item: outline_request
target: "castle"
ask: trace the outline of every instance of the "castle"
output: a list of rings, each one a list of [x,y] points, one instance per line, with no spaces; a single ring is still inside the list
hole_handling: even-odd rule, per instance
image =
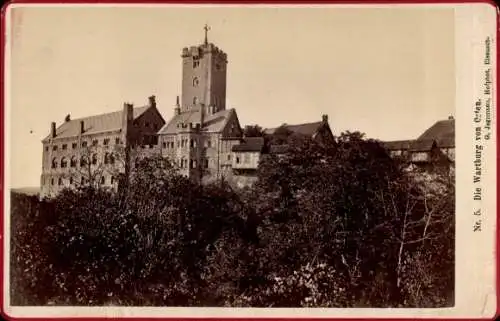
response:
[[[261,152],[262,142],[256,143],[259,139],[245,138],[235,110],[226,108],[227,55],[207,39],[207,28],[205,28],[205,41],[200,45],[182,49],[182,89],[181,98],[177,97],[173,116],[167,123],[157,109],[155,96],[150,96],[146,105],[137,107],[125,102],[121,111],[72,120],[68,115],[63,123],[58,126],[52,121],[50,134],[42,140],[43,154],[40,197],[53,196],[66,187],[92,183],[117,189],[119,173],[126,173],[142,158],[153,155],[161,155],[173,161],[181,174],[200,182],[206,182],[239,176],[241,185],[250,184],[253,179],[252,173],[256,170]],[[326,114],[321,122],[297,126],[307,128],[313,136],[318,129],[327,128],[319,131],[331,135]]]
[[[227,54],[206,39],[208,29],[205,25],[205,38],[203,44],[182,49],[182,89],[181,98],[177,97],[173,116],[167,123],[157,109],[155,96],[150,96],[146,105],[137,107],[125,102],[122,110],[73,120],[68,114],[60,126],[52,122],[49,135],[42,140],[43,152],[40,197],[54,196],[64,188],[88,184],[93,184],[117,189],[120,175],[127,174],[143,158],[154,155],[160,155],[172,161],[181,174],[201,183],[224,179],[233,181],[237,186],[246,186],[255,182],[258,163],[264,153],[283,153],[286,149],[285,145],[270,146],[269,150],[264,151],[264,137],[245,137],[235,109],[226,109]],[[280,126],[290,132],[308,136],[314,139],[327,140],[333,137],[327,115],[323,115],[320,121],[312,123]],[[407,152],[409,143],[387,143],[387,148],[394,153]],[[267,129],[264,134],[273,135],[277,129]],[[437,145],[433,143],[425,148],[430,150]],[[448,147],[454,149],[454,141]]]

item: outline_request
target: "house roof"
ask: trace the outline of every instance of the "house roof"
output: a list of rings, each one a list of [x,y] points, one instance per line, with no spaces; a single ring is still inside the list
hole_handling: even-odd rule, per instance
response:
[[[181,113],[175,116],[165,125],[158,131],[158,134],[175,134],[177,131],[177,125],[182,123],[186,125],[192,123],[194,127],[196,123],[199,124],[201,120],[201,111],[197,109]],[[205,116],[202,128],[203,129],[209,132],[219,132],[223,130],[229,119],[232,114],[236,112],[233,108],[231,109],[223,110],[211,115],[205,115]]]
[[[407,150],[409,149],[412,142],[411,140],[400,140],[398,141],[392,141],[382,142],[382,146],[388,150]]]
[[[431,151],[431,150],[436,143],[436,141],[431,139],[425,139],[423,140],[416,140],[412,142],[409,150],[412,152],[426,152]]]
[[[119,111],[86,117],[70,120],[61,124],[56,130],[56,138],[63,138],[72,137],[80,135],[80,122],[83,121],[84,125],[84,135],[89,135],[101,132],[120,130],[122,126],[122,118],[123,110]],[[153,106],[146,105],[148,106],[138,107],[133,109],[133,118],[136,119],[146,112],[146,111]],[[52,137],[50,134],[42,140],[45,141]]]
[[[248,137],[243,139],[241,143],[232,147],[232,151],[235,152],[259,152],[263,149],[265,142],[263,137]]]
[[[292,132],[296,134],[300,134],[308,136],[313,136],[321,127],[324,123],[325,122],[320,121],[318,122],[308,123],[293,125],[288,125],[286,124],[279,127],[266,129],[264,131],[265,134],[269,135],[273,135],[279,128],[283,128],[283,127]]]
[[[425,131],[421,136],[416,139],[418,140],[435,140],[439,147],[447,148],[451,148],[455,147],[455,120],[452,118],[448,119],[439,121]]]

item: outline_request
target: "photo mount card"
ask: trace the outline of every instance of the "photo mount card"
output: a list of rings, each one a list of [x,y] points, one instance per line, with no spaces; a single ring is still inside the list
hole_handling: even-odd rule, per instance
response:
[[[3,9],[3,118],[2,315],[8,319],[50,318],[197,318],[366,319],[370,318],[487,319],[497,316],[497,132],[498,10],[489,2],[462,3],[338,4],[103,4],[9,3]]]

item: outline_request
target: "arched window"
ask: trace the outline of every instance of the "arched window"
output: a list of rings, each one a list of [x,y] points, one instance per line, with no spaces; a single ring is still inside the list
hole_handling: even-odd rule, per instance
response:
[[[86,156],[82,156],[80,160],[80,167],[84,167],[85,166],[88,164],[88,161]]]
[[[67,166],[67,159],[64,157],[62,157],[61,160],[61,168],[66,168]]]
[[[193,80],[193,86],[196,87],[199,85],[199,79],[196,77],[194,77]]]
[[[197,105],[198,103],[198,98],[197,97],[193,97],[193,105]]]
[[[73,177],[70,177],[69,180],[69,184],[72,185],[73,183]]]
[[[105,153],[104,158],[104,164],[108,164],[109,162],[109,153]]]
[[[54,158],[52,160],[52,168],[57,168],[57,160],[58,159]]]
[[[114,156],[111,152],[109,155],[109,162],[110,164],[114,164],[115,160]]]
[[[62,178],[59,178],[58,181],[58,185],[62,185],[63,181],[62,183]]]
[[[101,179],[101,184],[105,184],[105,176],[102,176]]]
[[[97,164],[97,160],[98,160],[97,154],[93,154],[92,157],[92,164],[95,165]]]
[[[54,185],[54,178],[52,178],[51,181],[51,185]]]
[[[77,159],[76,156],[72,156],[70,162],[70,167],[76,167],[77,163]]]

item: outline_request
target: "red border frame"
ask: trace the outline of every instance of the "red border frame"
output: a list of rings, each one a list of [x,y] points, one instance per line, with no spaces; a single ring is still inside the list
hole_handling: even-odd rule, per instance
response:
[[[316,0],[310,1],[276,1],[263,0],[215,1],[193,0],[177,1],[163,0],[145,0],[141,1],[125,0],[111,0],[106,1],[92,0],[83,1],[79,0],[60,1],[54,0],[12,0],[2,5],[1,18],[2,32],[0,36],[2,45],[0,49],[1,60],[0,69],[2,76],[0,83],[0,94],[1,100],[0,107],[0,191],[2,195],[0,199],[0,222],[2,245],[0,249],[0,260],[2,264],[0,268],[0,314],[7,320],[21,320],[32,321],[49,320],[43,317],[19,318],[12,317],[6,314],[3,308],[4,298],[4,257],[3,248],[4,214],[4,200],[3,195],[5,187],[4,167],[5,147],[5,113],[4,109],[5,97],[5,51],[6,39],[5,35],[6,25],[6,11],[10,4],[114,4],[231,4],[289,4],[293,5],[322,4],[426,4],[439,3],[448,4],[481,3],[488,4],[497,9],[496,26],[497,80],[496,88],[497,92],[496,100],[497,106],[495,111],[498,117],[498,94],[500,87],[498,76],[500,70],[499,51],[500,47],[498,43],[500,34],[500,9],[493,0],[464,0],[460,1],[446,0],[437,1],[425,0],[374,0],[320,1]],[[337,320],[342,321],[365,320],[413,320],[417,318],[354,318],[251,318],[209,317],[205,318],[145,317],[131,317],[120,319],[131,320],[175,320],[184,321],[207,320],[250,321],[259,320],[266,321],[305,320],[316,321]],[[498,249],[500,249],[500,234],[497,230],[495,253],[496,257],[496,285],[497,305],[494,319],[500,315],[500,270],[498,266]],[[51,320],[71,320],[86,321],[107,319],[103,317],[58,317]],[[491,320],[488,318],[467,319],[463,318],[434,318],[425,318],[425,320]],[[500,219],[500,206],[497,200],[497,227]],[[500,153],[497,148],[497,177],[498,179],[498,164],[500,160]],[[500,195],[500,184],[497,179],[497,197]],[[500,133],[497,126],[497,142],[500,138]]]

